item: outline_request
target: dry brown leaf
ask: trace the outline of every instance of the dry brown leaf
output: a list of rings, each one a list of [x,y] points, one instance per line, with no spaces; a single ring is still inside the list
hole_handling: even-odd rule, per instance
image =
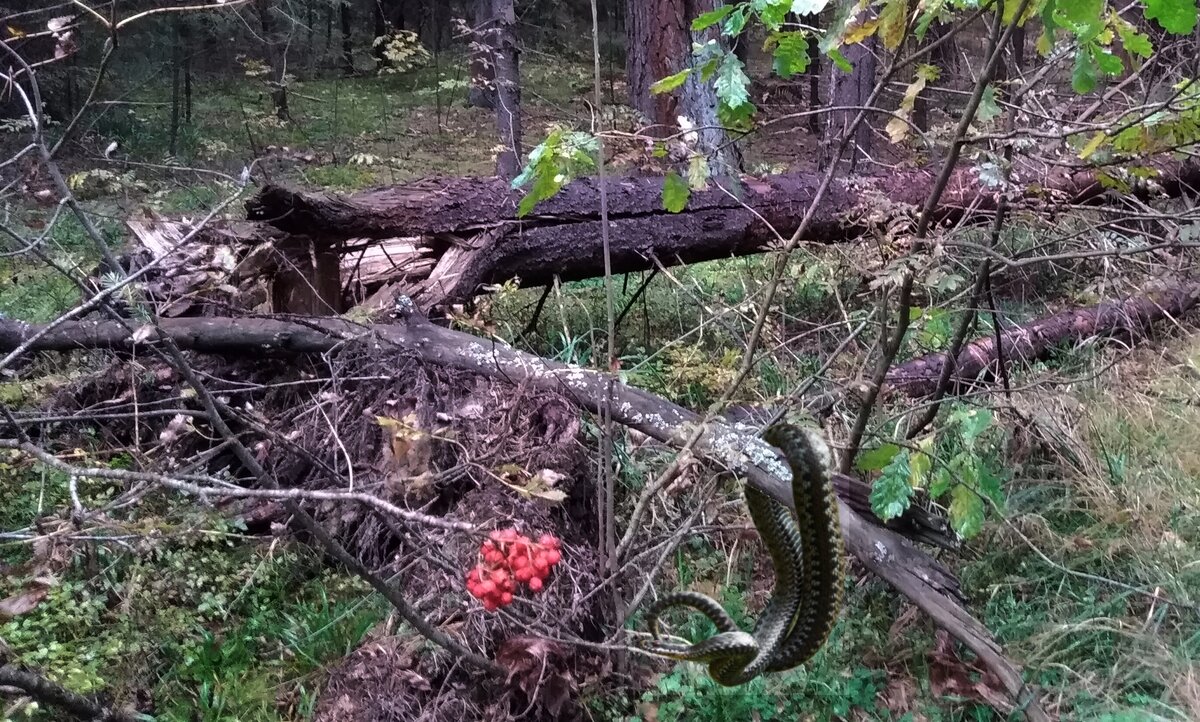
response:
[[[4,599],[0,601],[0,620],[7,621],[33,610],[44,600],[48,593],[49,587],[38,584],[22,592]]]
[[[575,684],[570,674],[565,668],[565,648],[549,640],[529,635],[521,635],[506,640],[497,651],[496,661],[508,670],[508,678],[510,682],[514,680],[528,697],[542,706],[551,716],[556,717],[575,691]]]

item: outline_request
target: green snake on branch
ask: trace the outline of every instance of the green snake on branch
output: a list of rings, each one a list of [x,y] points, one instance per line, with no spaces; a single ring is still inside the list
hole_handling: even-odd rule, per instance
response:
[[[744,493],[749,513],[771,558],[776,578],[773,595],[757,620],[753,633],[744,632],[716,600],[696,592],[681,592],[661,598],[646,613],[652,639],[639,640],[637,646],[654,655],[681,661],[708,663],[710,676],[719,684],[735,687],[763,673],[787,670],[806,662],[825,642],[834,625],[842,603],[844,552],[837,501],[833,489],[830,471],[832,457],[825,441],[817,431],[780,423],[765,431],[764,440],[782,451],[792,473],[792,492],[796,513],[758,489],[745,485]],[[665,609],[675,606],[690,607],[712,620],[719,633],[693,645],[659,639],[658,619]]]

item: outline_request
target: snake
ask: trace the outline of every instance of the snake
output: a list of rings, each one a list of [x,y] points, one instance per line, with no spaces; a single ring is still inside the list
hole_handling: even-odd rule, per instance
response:
[[[826,442],[816,430],[785,423],[769,427],[762,438],[781,451],[792,473],[791,488],[795,512],[757,488],[746,485],[743,492],[750,516],[771,558],[775,574],[774,591],[751,633],[744,632],[718,601],[698,592],[681,592],[662,597],[647,610],[646,617],[651,639],[638,639],[636,645],[648,653],[673,660],[706,663],[711,679],[724,686],[737,686],[765,673],[789,670],[806,662],[826,643],[842,606],[845,555],[837,502],[830,473],[832,457]],[[666,609],[677,606],[691,608],[712,621],[718,633],[692,645],[660,639],[658,619]]]

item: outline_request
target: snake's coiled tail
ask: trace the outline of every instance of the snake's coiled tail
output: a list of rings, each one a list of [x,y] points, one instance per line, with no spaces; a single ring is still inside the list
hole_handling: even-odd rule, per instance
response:
[[[764,440],[781,449],[793,473],[792,492],[797,514],[759,490],[747,486],[744,493],[750,515],[771,557],[776,577],[774,592],[751,634],[744,632],[716,600],[695,592],[676,593],[660,600],[648,610],[648,627],[654,639],[638,641],[639,646],[648,652],[671,659],[707,663],[714,681],[729,686],[743,683],[764,672],[789,669],[803,663],[824,644],[836,620],[841,603],[844,552],[837,507],[830,476],[831,454],[819,433],[783,424],[768,429]],[[718,629],[717,635],[693,645],[659,640],[658,617],[671,606],[691,607],[710,619]]]

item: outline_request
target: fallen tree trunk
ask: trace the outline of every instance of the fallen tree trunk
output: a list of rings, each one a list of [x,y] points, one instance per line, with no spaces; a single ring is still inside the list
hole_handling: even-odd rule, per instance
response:
[[[521,195],[500,178],[441,178],[373,190],[346,197],[267,186],[247,204],[248,217],[284,232],[317,240],[317,253],[330,250],[342,256],[343,290],[362,299],[390,280],[425,309],[468,299],[483,285],[519,278],[526,287],[603,275],[603,262],[597,181],[589,178],[576,180],[524,218],[515,217]],[[694,193],[683,213],[669,213],[661,207],[661,177],[615,178],[608,183],[610,245],[613,272],[624,273],[652,269],[655,259],[667,266],[766,252],[779,241],[775,233],[790,236],[815,196],[820,177],[809,172],[743,180],[740,200],[718,187]],[[831,243],[855,239],[871,228],[888,226],[923,203],[934,181],[930,173],[918,169],[874,177],[853,177],[835,181],[820,202],[804,241]],[[1024,168],[1025,194],[1009,207],[1099,203],[1119,197],[1089,171],[1051,175]],[[995,209],[998,191],[982,183],[972,168],[956,171],[933,216],[936,223],[987,218]],[[1161,191],[1172,197],[1200,184],[1200,164],[1182,164],[1159,163]]]
[[[955,361],[947,393],[953,393],[973,382],[1001,359],[1007,364],[1022,364],[1046,358],[1057,345],[1105,335],[1121,335],[1135,339],[1147,333],[1152,325],[1165,319],[1179,317],[1193,309],[1200,300],[1200,284],[1185,284],[1149,294],[1105,302],[1091,307],[1069,309],[1005,331],[1001,335],[998,355],[996,337],[990,336],[973,341],[961,350]],[[935,353],[912,360],[894,367],[887,373],[886,382],[894,391],[909,397],[926,396],[934,392],[949,355],[945,353]]]
[[[158,328],[183,348],[209,353],[242,354],[321,352],[355,341],[408,353],[427,363],[474,372],[498,380],[556,391],[589,411],[598,412],[611,388],[612,419],[655,439],[677,447],[682,446],[701,420],[695,413],[645,391],[618,382],[609,375],[542,359],[497,342],[433,325],[413,314],[394,324],[365,327],[338,319],[287,321],[272,319],[186,318],[161,321]],[[1002,681],[1013,700],[1031,721],[1049,719],[1024,681],[1020,669],[1006,658],[988,631],[964,609],[957,581],[947,569],[894,532],[870,523],[844,503],[839,508],[848,550],[876,575],[889,582],[970,649]],[[742,476],[753,486],[790,505],[790,473],[775,451],[747,428],[716,421],[707,426],[694,451]],[[31,350],[68,350],[82,348],[129,348],[157,340],[158,332],[131,331],[125,324],[104,321],[66,322],[52,328],[0,319],[0,350],[12,350],[24,344]]]

